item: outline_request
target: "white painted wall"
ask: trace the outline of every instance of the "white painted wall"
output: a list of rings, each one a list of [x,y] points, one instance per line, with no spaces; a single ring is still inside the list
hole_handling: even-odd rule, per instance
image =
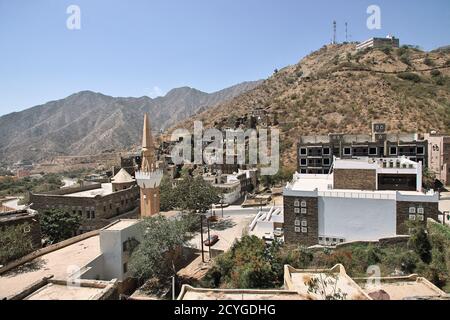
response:
[[[368,240],[377,240],[384,237],[396,236],[396,204],[395,200],[384,200],[327,197],[319,197],[318,201],[319,217],[319,236],[333,236],[345,238],[345,241]]]

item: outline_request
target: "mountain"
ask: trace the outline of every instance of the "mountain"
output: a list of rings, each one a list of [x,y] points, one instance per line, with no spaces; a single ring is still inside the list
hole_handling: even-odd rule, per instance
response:
[[[165,96],[152,99],[148,97],[133,98],[113,97],[90,91],[83,91],[60,100],[54,101],[0,117],[0,162],[12,162],[24,159],[28,160],[39,161],[60,155],[78,155],[95,154],[107,150],[123,150],[140,143],[143,117],[144,112],[149,112],[153,130],[163,129],[198,112],[230,99],[257,86],[261,82],[255,81],[242,83],[210,94],[188,87],[184,87],[171,90]]]
[[[292,169],[296,167],[296,143],[300,135],[327,134],[331,132],[354,133],[370,133],[371,123],[374,119],[384,121],[391,132],[428,132],[433,129],[442,132],[450,130],[450,52],[444,50],[425,52],[413,47],[404,47],[396,49],[373,49],[357,52],[355,44],[327,45],[307,56],[298,63],[282,69],[255,88],[217,106],[184,121],[173,128],[184,127],[190,129],[194,120],[202,120],[205,127],[213,126],[219,128],[242,126],[255,109],[263,109],[267,114],[269,123],[280,129],[280,148],[283,165]]]

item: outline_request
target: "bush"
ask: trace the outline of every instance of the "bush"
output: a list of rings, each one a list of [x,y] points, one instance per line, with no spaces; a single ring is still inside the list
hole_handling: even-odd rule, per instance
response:
[[[406,54],[405,54],[400,57],[400,61],[409,66],[411,65],[411,62],[409,56]]]
[[[432,70],[430,73],[431,76],[436,77],[441,75],[441,72],[438,70]]]
[[[23,225],[11,226],[6,226],[5,229],[0,232],[0,264],[5,264],[11,261],[19,258],[27,254],[32,251],[32,243],[31,238],[24,233],[23,229],[29,225],[27,224],[21,224]]]
[[[400,79],[411,81],[417,83],[421,82],[421,80],[420,76],[414,73],[406,72],[405,73],[401,73],[397,75]]]
[[[433,60],[432,60],[428,57],[426,57],[423,62],[424,62],[424,64],[431,67],[435,65]]]

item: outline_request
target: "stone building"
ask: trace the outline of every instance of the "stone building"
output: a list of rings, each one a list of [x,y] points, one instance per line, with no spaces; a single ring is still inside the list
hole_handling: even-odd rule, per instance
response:
[[[422,163],[427,166],[427,141],[419,138],[418,134],[410,133],[400,133],[396,134],[386,133],[386,125],[383,123],[372,123],[372,135],[357,134],[353,135],[331,133],[324,136],[304,136],[300,137],[297,150],[297,171],[302,174],[327,174],[332,166],[334,157],[345,159],[350,159],[354,157],[387,158],[395,158],[404,156],[413,161]]]
[[[70,212],[79,214],[82,218],[82,224],[78,232],[81,233],[101,228],[112,222],[112,219],[119,217],[117,216],[132,218],[137,216],[137,212],[139,195],[139,188],[125,171],[120,172],[112,179],[113,183],[100,183],[74,188],[65,188],[46,193],[37,194],[31,193],[30,198],[31,208],[41,213],[48,209],[61,209]]]
[[[23,232],[29,236],[31,240],[32,244],[32,250],[40,249],[41,245],[41,230],[38,212],[34,210],[28,209],[13,211],[4,212],[0,213],[0,232],[6,228],[12,226],[23,226]]]
[[[428,142],[428,167],[435,175],[435,177],[445,185],[450,185],[450,135],[432,133],[430,134],[425,134],[425,138]]]
[[[292,182],[287,184],[283,192],[284,200],[284,234],[286,243],[292,243],[310,245],[320,244],[329,245],[351,241],[369,241],[409,234],[406,221],[420,221],[424,225],[429,217],[438,221],[438,211],[439,194],[432,190],[425,193],[422,189],[422,164],[407,159],[403,157],[394,159],[388,158],[373,159],[369,158],[341,159],[335,159],[331,174],[295,174]]]
[[[358,51],[363,50],[369,48],[399,48],[400,44],[400,43],[399,39],[389,35],[385,38],[371,38],[358,44],[356,47],[357,52]]]

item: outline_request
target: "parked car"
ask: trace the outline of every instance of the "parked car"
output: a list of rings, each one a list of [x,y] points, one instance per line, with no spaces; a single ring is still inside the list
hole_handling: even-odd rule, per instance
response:
[[[204,245],[208,246],[212,246],[216,243],[217,243],[219,239],[218,235],[211,235],[209,238],[204,241]]]

